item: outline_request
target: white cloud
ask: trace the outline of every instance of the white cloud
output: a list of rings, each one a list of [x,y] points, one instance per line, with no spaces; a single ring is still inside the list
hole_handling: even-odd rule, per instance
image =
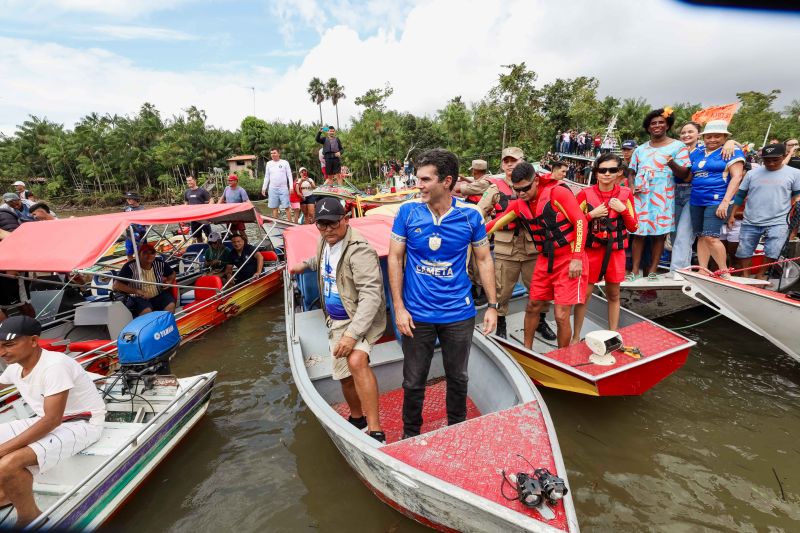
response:
[[[196,37],[187,33],[166,28],[140,26],[118,25],[101,25],[92,28],[92,37],[96,39],[104,37],[121,40],[143,40],[166,41],[179,41],[196,40]]]
[[[800,83],[781,53],[765,59],[769,51],[793,49],[799,23],[794,17],[721,12],[688,8],[669,1],[638,2],[634,7],[626,2],[515,0],[488,3],[480,0],[424,0],[406,12],[394,28],[389,24],[366,37],[360,37],[355,24],[346,22],[322,31],[319,44],[307,52],[301,63],[280,74],[269,67],[269,54],[264,65],[244,65],[231,61],[230,67],[179,72],[160,71],[99,49],[79,50],[55,44],[0,38],[0,70],[11,74],[0,78],[0,114],[5,122],[20,122],[30,113],[65,122],[68,127],[87,112],[131,113],[146,101],[152,102],[167,116],[193,104],[206,110],[211,124],[234,129],[252,109],[251,85],[256,87],[258,116],[269,119],[317,121],[318,111],[305,92],[311,77],[337,77],[348,97],[339,103],[342,123],[358,111],[352,100],[369,89],[389,82],[396,89],[388,104],[396,109],[418,113],[433,113],[456,94],[471,102],[480,99],[496,80],[503,64],[525,62],[540,74],[540,84],[561,77],[592,75],[599,78],[601,93],[624,97],[643,96],[655,106],[686,100],[710,105],[734,101],[736,91],[784,89],[783,104],[800,92]],[[324,104],[325,121],[334,121],[332,106]],[[297,15],[308,20],[320,20],[313,10]],[[354,20],[367,16],[370,8],[364,8]]]

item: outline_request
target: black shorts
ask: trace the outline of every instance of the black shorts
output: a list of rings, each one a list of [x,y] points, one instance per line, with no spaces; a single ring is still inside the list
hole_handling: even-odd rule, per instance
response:
[[[160,311],[165,309],[170,303],[176,303],[172,293],[170,290],[165,290],[152,298],[148,299],[136,296],[129,295],[124,302],[126,306],[135,318],[143,311],[148,308],[154,311]]]
[[[335,159],[329,159],[325,158],[325,165],[326,175],[329,177],[340,173],[341,169],[341,160],[337,158]]]
[[[198,222],[190,222],[191,232],[196,238],[202,235],[208,236],[211,232],[211,227],[207,224],[202,224]],[[198,228],[201,230],[198,232]]]
[[[317,195],[311,195],[302,199],[301,204],[314,205],[318,199]]]

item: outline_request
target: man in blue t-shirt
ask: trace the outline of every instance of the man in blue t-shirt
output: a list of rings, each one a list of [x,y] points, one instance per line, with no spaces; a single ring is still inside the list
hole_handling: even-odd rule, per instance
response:
[[[788,227],[787,216],[792,206],[800,197],[800,170],[785,165],[785,146],[779,143],[766,146],[761,152],[764,165],[747,173],[734,200],[734,204],[745,206],[738,247],[735,255],[741,262],[741,268],[748,268],[762,235],[765,236],[764,252],[766,256],[765,262],[773,262],[779,258],[788,236]],[[729,218],[729,225],[732,225],[733,214]],[[762,272],[758,277],[766,278],[766,274]]]
[[[397,328],[401,334],[404,359],[404,398],[403,411],[404,437],[413,437],[420,433],[426,382],[437,338],[440,342],[447,386],[446,398],[448,425],[465,421],[468,377],[468,361],[476,315],[467,268],[470,249],[475,255],[480,279],[489,303],[483,322],[483,334],[494,331],[497,320],[494,268],[481,212],[474,207],[457,201],[451,194],[458,176],[458,160],[454,154],[441,149],[434,149],[423,154],[416,164],[418,184],[422,201],[403,204],[394,220],[388,260],[389,278]]]

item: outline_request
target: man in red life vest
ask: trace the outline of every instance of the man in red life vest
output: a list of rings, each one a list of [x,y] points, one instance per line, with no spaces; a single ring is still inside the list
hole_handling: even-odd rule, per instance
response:
[[[606,153],[597,158],[592,169],[597,183],[580,191],[576,197],[582,211],[586,214],[589,230],[586,245],[586,251],[589,267],[586,301],[590,298],[595,284],[601,280],[605,280],[604,293],[608,303],[608,330],[618,330],[620,310],[620,284],[625,278],[625,250],[628,246],[629,232],[637,231],[638,223],[633,203],[632,191],[627,187],[618,185],[619,178],[624,175],[625,168],[622,158],[612,153]],[[572,344],[579,342],[582,327],[586,313],[587,303],[575,305]]]
[[[487,225],[489,231],[496,225],[502,225],[515,218],[527,229],[541,255],[535,266],[530,289],[530,299],[525,313],[524,346],[530,349],[540,320],[540,314],[549,300],[554,300],[558,347],[568,346],[571,338],[570,314],[573,305],[585,302],[588,274],[588,264],[584,248],[587,232],[587,223],[575,197],[569,189],[546,176],[536,177],[534,167],[525,161],[515,167],[511,176],[513,188],[519,198],[512,203],[506,216]]]
[[[531,235],[516,223],[512,222],[494,233],[494,249],[496,276],[496,291],[498,303],[498,318],[496,334],[501,337],[506,338],[506,324],[505,320],[508,310],[508,304],[516,284],[520,278],[526,289],[530,291],[531,280],[537,260],[536,249]],[[509,147],[502,151],[502,167],[504,174],[490,177],[492,184],[484,193],[478,205],[485,217],[493,215],[495,221],[510,212],[511,206],[516,200],[517,196],[512,189],[512,171],[519,164],[523,162],[524,152],[518,147]],[[556,336],[544,319],[547,308],[543,306],[537,331],[546,340],[555,340]]]

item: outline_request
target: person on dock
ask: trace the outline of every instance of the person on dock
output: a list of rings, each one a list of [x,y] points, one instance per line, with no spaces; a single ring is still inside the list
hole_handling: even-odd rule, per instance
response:
[[[763,262],[768,263],[776,261],[780,256],[788,235],[787,215],[800,198],[800,170],[785,165],[786,148],[782,142],[765,146],[762,151],[763,166],[752,170],[746,174],[734,199],[736,205],[745,204],[743,218],[739,236],[739,243],[735,256],[741,261],[740,268],[749,268],[756,248],[763,235],[765,239],[764,252],[766,256]],[[730,212],[728,224],[733,226],[734,212]],[[756,276],[766,280],[766,271],[760,273]],[[750,271],[746,270],[744,275],[752,277]]]
[[[138,268],[135,260],[127,261],[120,270],[118,276],[131,281],[115,280],[113,284],[113,290],[127,295],[124,303],[134,317],[155,311],[163,311],[174,312],[176,305],[176,301],[171,288],[159,284],[171,285],[175,283],[176,273],[164,260],[157,256],[155,248],[151,243],[144,243],[139,248],[139,263]]]
[[[586,245],[586,252],[588,264],[588,284],[584,301],[574,306],[574,325],[570,345],[579,342],[589,299],[591,298],[595,284],[602,280],[605,282],[603,291],[608,303],[608,330],[618,330],[620,311],[620,283],[624,280],[626,273],[625,264],[626,260],[625,251],[628,246],[628,233],[636,230],[638,223],[633,205],[632,191],[626,187],[618,185],[619,177],[624,173],[624,164],[622,158],[612,153],[606,153],[597,158],[593,166],[593,175],[597,183],[580,191],[576,198],[582,210],[586,214],[589,230]]]
[[[209,274],[220,276],[225,282],[230,278],[232,270],[231,252],[229,248],[224,245],[220,232],[214,231],[208,236],[208,245],[204,251],[204,264],[209,270]]]
[[[287,218],[290,222],[294,222],[294,213],[291,204],[291,192],[294,188],[294,182],[290,165],[287,160],[281,159],[281,151],[277,148],[271,148],[270,153],[271,159],[266,164],[263,182],[261,192],[263,196],[268,196],[268,206],[272,211],[273,218],[278,218],[279,214],[279,208],[286,210]]]
[[[264,259],[262,255],[256,251],[255,247],[247,242],[243,234],[238,233],[231,236],[232,250],[230,256],[231,265],[236,268],[234,276],[234,283],[237,284],[260,276],[264,265]]]
[[[468,363],[475,323],[476,310],[471,295],[471,285],[466,269],[469,252],[475,255],[480,279],[489,303],[483,319],[483,334],[489,334],[494,330],[497,322],[497,306],[493,264],[482,215],[474,206],[458,201],[452,195],[459,168],[457,156],[445,150],[435,149],[423,153],[416,165],[421,201],[404,203],[396,215],[392,229],[388,262],[389,278],[397,328],[402,336],[404,401],[403,406],[404,437],[412,437],[420,434],[427,377],[438,337],[447,384],[446,400],[448,424],[452,425],[466,420],[468,377]]]
[[[249,197],[245,189],[239,186],[239,177],[235,174],[230,174],[228,177],[228,186],[225,187],[219,201],[220,204],[241,203],[250,202]],[[245,224],[242,222],[233,222],[228,224],[228,231],[241,233],[245,231]]]
[[[214,203],[210,193],[207,189],[199,187],[194,176],[187,176],[186,179],[187,188],[184,192],[183,196],[184,200],[184,205],[194,205],[209,204]],[[211,227],[207,224],[202,224],[193,220],[190,224],[191,232],[196,242],[203,243],[211,232]]]
[[[380,424],[377,380],[369,364],[369,356],[376,342],[383,336],[386,326],[386,305],[381,267],[377,253],[365,238],[355,229],[350,226],[341,200],[326,196],[316,203],[317,218],[315,223],[321,237],[314,256],[290,268],[291,273],[298,274],[308,270],[317,272],[322,308],[325,315],[332,361],[332,378],[340,381],[343,394],[350,409],[349,422],[381,443],[386,443],[386,437]]]
[[[531,285],[529,301],[525,311],[524,332],[524,347],[531,349],[543,308],[551,301],[555,301],[558,347],[567,347],[572,337],[570,318],[573,305],[585,303],[588,275],[588,262],[584,249],[587,232],[587,222],[575,197],[568,187],[545,176],[536,176],[533,166],[526,162],[518,164],[512,173],[512,183],[519,198],[512,202],[506,215],[489,223],[486,228],[492,230],[494,226],[519,218],[521,223],[531,235],[541,255],[536,262]]]
[[[325,164],[325,171],[326,181],[335,179],[339,187],[343,186],[343,178],[341,172],[341,154],[344,150],[340,140],[336,135],[336,129],[332,126],[328,126],[319,130],[316,135],[316,142],[323,145],[322,151]]]
[[[134,260],[134,252],[137,247],[141,245],[146,236],[147,228],[139,224],[133,224],[129,227],[133,229],[133,241],[131,238],[130,231],[126,231],[125,240],[125,250],[128,261]],[[129,191],[124,194],[125,202],[124,212],[129,212],[142,210],[145,208],[141,204],[141,197],[138,192],[133,191]]]
[[[644,273],[650,281],[657,281],[657,270],[667,237],[674,229],[675,183],[688,179],[691,163],[688,150],[683,143],[667,136],[674,123],[675,119],[672,108],[659,108],[648,113],[642,123],[643,128],[650,136],[650,140],[636,148],[632,156],[630,167],[635,174],[633,185],[636,212],[639,220],[638,230],[633,234],[632,247],[632,270],[626,277],[626,281],[634,281],[640,277],[641,261],[645,247],[645,239],[650,238],[652,246],[650,264],[644,266]]]
[[[508,310],[508,305],[517,282],[521,280],[526,290],[530,291],[531,281],[537,259],[537,251],[531,235],[516,224],[513,223],[494,233],[494,244],[496,291],[498,299],[498,312],[497,335],[503,338],[507,336],[506,317]],[[518,196],[513,192],[511,177],[513,169],[524,160],[524,153],[519,147],[509,147],[502,151],[502,163],[503,175],[489,178],[492,184],[484,193],[478,205],[485,217],[494,212],[494,220],[499,220],[507,213],[510,205]],[[545,339],[551,341],[556,339],[556,335],[550,328],[545,319],[547,308],[543,308],[537,331]]]
[[[42,349],[38,342],[43,328],[36,319],[25,316],[15,316],[0,322],[0,357],[8,365],[0,376],[0,384],[14,386],[35,415],[0,424],[0,505],[13,505],[17,515],[16,528],[22,528],[41,514],[34,497],[33,488],[34,475],[46,472],[67,458],[78,453],[99,440],[103,429],[106,407],[90,375],[78,362],[62,353]]]
[[[304,224],[310,224],[314,223],[314,218],[316,198],[313,194],[316,185],[314,179],[309,175],[308,171],[305,167],[301,167],[298,172],[298,177],[295,186],[301,198],[300,205],[300,209],[303,215],[303,220]]]

